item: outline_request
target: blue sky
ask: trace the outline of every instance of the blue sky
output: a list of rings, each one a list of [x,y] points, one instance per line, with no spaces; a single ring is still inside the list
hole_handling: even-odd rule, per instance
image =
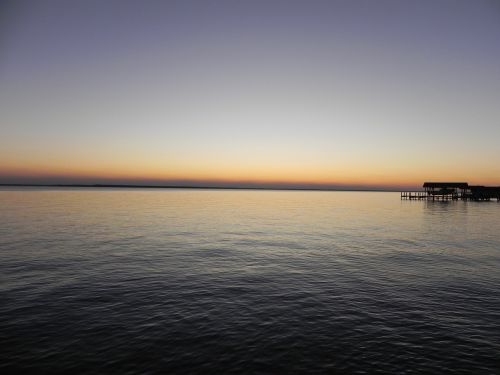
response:
[[[425,180],[448,179],[500,184],[499,150],[500,121],[500,4],[492,1],[36,1],[6,1],[0,6],[0,182],[33,181],[191,182],[229,184],[264,184],[344,186],[414,186]]]

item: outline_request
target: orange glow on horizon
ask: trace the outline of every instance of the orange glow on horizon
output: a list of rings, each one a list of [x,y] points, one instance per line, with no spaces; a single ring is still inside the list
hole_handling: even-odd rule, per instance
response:
[[[100,167],[92,166],[65,167],[61,166],[14,166],[0,167],[0,179],[22,179],[61,181],[68,184],[75,180],[79,183],[113,183],[183,185],[248,186],[297,186],[320,187],[399,189],[420,187],[424,181],[466,181],[472,184],[500,185],[499,179],[476,176],[466,177],[462,175],[451,173],[441,173],[435,170],[416,170],[410,173],[402,174],[397,170],[379,170],[355,168],[334,169],[318,168],[311,168],[307,169],[287,167],[280,168],[270,165],[267,169],[263,166],[249,166],[237,168],[228,168],[186,167],[184,171],[179,168],[162,168],[149,166],[121,167],[102,164]]]
[[[316,187],[398,189],[419,189],[424,181],[462,181],[482,185],[500,185],[500,168],[478,167],[474,161],[467,163],[436,163],[432,157],[416,159],[412,157],[393,159],[380,153],[360,155],[349,157],[341,154],[337,157],[326,154],[310,154],[286,150],[267,150],[250,154],[225,152],[213,155],[200,152],[179,155],[174,153],[142,150],[133,153],[108,149],[106,153],[95,148],[92,153],[83,148],[70,152],[66,149],[42,153],[31,151],[21,153],[4,149],[0,153],[0,182],[31,181],[43,181],[92,184],[99,183],[186,185],[245,186],[277,186],[290,187],[299,186]]]

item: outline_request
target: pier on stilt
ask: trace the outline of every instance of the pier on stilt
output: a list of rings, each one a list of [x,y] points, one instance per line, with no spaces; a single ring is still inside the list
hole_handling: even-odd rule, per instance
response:
[[[401,191],[401,200],[417,200],[450,201],[461,200],[468,201],[489,201],[493,199],[500,201],[500,187],[471,186],[467,183],[459,182],[427,182],[423,184],[424,191]]]

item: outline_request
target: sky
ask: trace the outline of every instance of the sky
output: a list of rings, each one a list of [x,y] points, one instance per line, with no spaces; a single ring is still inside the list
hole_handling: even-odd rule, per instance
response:
[[[467,181],[475,184],[500,185],[500,2],[493,0],[437,0],[407,1],[315,0],[189,1],[71,0],[7,1],[0,1],[0,183],[99,183],[222,186],[302,187],[395,189],[421,186],[424,181]]]

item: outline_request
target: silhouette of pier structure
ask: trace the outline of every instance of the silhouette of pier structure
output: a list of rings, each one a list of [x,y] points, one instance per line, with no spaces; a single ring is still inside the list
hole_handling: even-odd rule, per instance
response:
[[[470,185],[465,182],[424,182],[422,191],[401,191],[401,200],[428,200],[449,201],[453,200],[476,201],[489,201],[493,199],[500,201],[500,187],[478,186]]]

